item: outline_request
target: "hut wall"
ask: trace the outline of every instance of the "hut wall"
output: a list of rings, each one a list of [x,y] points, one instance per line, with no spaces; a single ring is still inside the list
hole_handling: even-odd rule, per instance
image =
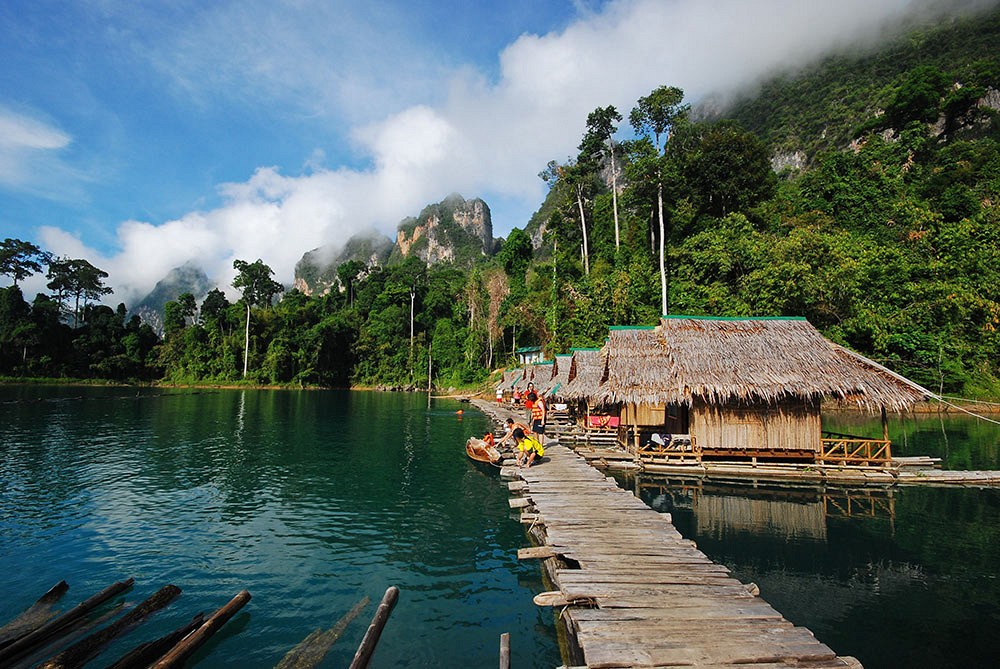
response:
[[[657,405],[645,404],[635,405],[627,404],[622,407],[620,416],[622,425],[655,426],[663,426],[665,422],[665,410],[664,405]]]
[[[820,451],[821,421],[819,406],[802,401],[773,404],[743,404],[709,405],[697,398],[693,403],[691,411],[691,432],[703,449],[788,450],[803,450]]]

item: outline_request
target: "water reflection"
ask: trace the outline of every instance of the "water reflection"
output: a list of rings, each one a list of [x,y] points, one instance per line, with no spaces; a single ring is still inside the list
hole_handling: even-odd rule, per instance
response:
[[[1000,647],[997,631],[1000,627],[1000,490],[955,488],[823,487],[625,475],[615,477],[657,511],[670,513],[678,530],[715,561],[726,565],[740,581],[758,583],[764,598],[795,624],[806,626],[838,653],[858,657],[868,669],[883,667],[991,667]]]

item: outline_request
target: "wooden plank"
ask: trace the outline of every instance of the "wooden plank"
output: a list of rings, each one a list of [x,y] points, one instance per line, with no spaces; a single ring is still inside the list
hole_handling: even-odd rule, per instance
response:
[[[530,499],[523,497],[513,497],[508,499],[508,503],[511,509],[519,509],[528,507],[532,505],[532,501]]]
[[[554,557],[559,554],[550,546],[545,545],[543,546],[535,546],[526,548],[522,548],[518,550],[517,556],[519,560],[530,559],[546,559],[552,557]]]
[[[721,565],[715,564],[674,528],[669,515],[656,513],[630,492],[622,490],[579,455],[558,444],[548,444],[544,465],[518,472],[524,484],[515,491],[529,497],[538,513],[532,515],[544,543],[544,551],[519,551],[519,558],[559,555],[579,569],[559,568],[552,574],[560,590],[538,595],[536,601],[546,606],[563,606],[581,655],[590,667],[690,665],[720,666],[729,664],[759,667],[808,666],[818,669],[852,666],[814,638],[807,629],[794,626]],[[632,457],[619,451],[613,454],[581,448],[590,457]],[[786,471],[773,474],[779,479]]]

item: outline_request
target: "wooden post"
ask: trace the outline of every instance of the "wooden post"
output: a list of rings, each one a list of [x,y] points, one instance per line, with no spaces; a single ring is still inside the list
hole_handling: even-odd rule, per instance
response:
[[[505,632],[501,634],[500,639],[499,669],[510,669],[510,634]]]
[[[350,669],[366,669],[370,661],[387,620],[398,599],[399,589],[395,586],[390,586],[386,591],[369,627],[350,665]]]
[[[35,647],[58,638],[64,634],[66,629],[104,602],[134,585],[134,579],[130,578],[125,581],[115,583],[89,598],[61,616],[40,627],[0,650],[0,666],[5,666],[12,660],[26,653]]]
[[[881,415],[883,431],[883,439],[888,442],[889,439],[888,426],[886,409],[884,405],[881,405]]]
[[[252,598],[248,590],[243,590],[215,613],[197,629],[188,635],[156,662],[152,665],[152,669],[166,669],[177,666],[182,666],[183,662],[202,645]]]

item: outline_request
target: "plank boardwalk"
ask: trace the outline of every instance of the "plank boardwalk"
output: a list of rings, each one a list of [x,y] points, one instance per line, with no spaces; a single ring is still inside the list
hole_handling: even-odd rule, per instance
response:
[[[854,658],[840,657],[805,628],[792,625],[747,586],[732,577],[724,566],[715,564],[674,528],[667,514],[655,512],[629,492],[623,490],[566,447],[550,441],[542,464],[527,469],[507,468],[504,473],[524,480],[510,484],[513,493],[531,502],[521,510],[534,521],[534,533],[546,546],[523,557],[549,557],[549,572],[567,605],[562,615],[580,660],[589,667],[674,666],[771,668],[776,667],[861,667]]]

